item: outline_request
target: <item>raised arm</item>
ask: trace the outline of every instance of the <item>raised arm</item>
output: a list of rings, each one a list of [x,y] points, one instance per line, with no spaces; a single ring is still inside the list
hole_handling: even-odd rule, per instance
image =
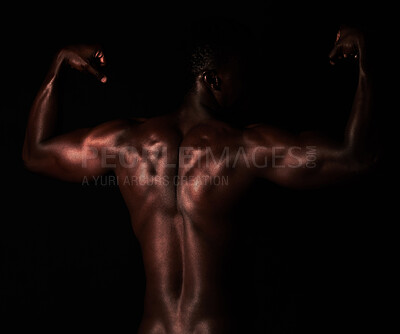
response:
[[[87,72],[95,76],[104,84],[108,79],[92,65],[97,62],[98,67],[105,65],[105,59],[101,50],[93,46],[75,46],[63,49],[57,54],[52,63],[49,71],[33,103],[29,117],[23,149],[23,159],[27,168],[36,172],[58,178],[63,180],[79,182],[85,177],[104,174],[109,171],[113,161],[104,161],[105,155],[109,158],[116,155],[118,138],[127,130],[128,126],[124,121],[115,121],[104,124],[92,129],[82,129],[67,134],[59,135],[55,134],[55,125],[58,111],[57,107],[58,85],[60,68],[64,64],[68,64],[75,69]]]
[[[333,66],[338,59],[350,57],[358,61],[359,70],[358,85],[355,95],[352,110],[347,125],[343,142],[338,143],[314,134],[304,134],[296,136],[284,132],[264,125],[251,126],[246,132],[246,143],[248,147],[248,151],[255,163],[254,170],[257,176],[264,177],[284,186],[299,188],[317,187],[332,184],[352,177],[369,170],[374,162],[374,153],[370,146],[370,139],[375,131],[372,120],[373,114],[373,106],[372,99],[373,95],[372,82],[368,65],[364,36],[359,30],[348,27],[342,27],[338,33],[335,45],[330,55]]]

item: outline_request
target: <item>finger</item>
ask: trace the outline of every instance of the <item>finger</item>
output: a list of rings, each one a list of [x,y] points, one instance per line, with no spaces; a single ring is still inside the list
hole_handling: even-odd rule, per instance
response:
[[[98,50],[95,54],[94,56],[99,62],[100,66],[105,66],[106,64],[106,62],[104,54],[102,50]]]
[[[336,35],[336,41],[335,42],[337,43],[339,41],[341,34],[340,30],[339,30]]]
[[[335,45],[329,55],[330,63],[333,65],[335,65],[337,60],[342,58],[342,47],[339,45]]]
[[[105,58],[103,54],[99,59],[100,65],[101,66],[105,66],[106,64]]]
[[[94,67],[87,63],[85,67],[85,70],[96,77],[99,80],[103,83],[106,83],[107,81],[107,77],[103,74],[96,70]]]

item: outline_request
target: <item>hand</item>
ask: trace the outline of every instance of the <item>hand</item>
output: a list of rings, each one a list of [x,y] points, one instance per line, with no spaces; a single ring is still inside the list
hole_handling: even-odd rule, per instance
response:
[[[103,83],[107,82],[107,77],[96,69],[97,65],[101,67],[106,65],[106,63],[103,51],[98,46],[80,45],[70,46],[63,49],[60,52],[61,59],[68,64],[73,68],[83,72],[87,72],[93,75]]]
[[[360,59],[364,56],[365,50],[364,36],[362,32],[355,28],[347,26],[342,26],[338,32],[337,35],[335,44],[329,56],[331,65],[335,65],[338,60],[346,59]]]

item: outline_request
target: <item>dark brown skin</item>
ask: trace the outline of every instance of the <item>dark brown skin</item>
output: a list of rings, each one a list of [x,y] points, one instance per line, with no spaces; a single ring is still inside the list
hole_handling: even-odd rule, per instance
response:
[[[55,57],[48,74],[33,104],[29,119],[23,153],[25,164],[30,170],[67,181],[78,182],[113,171],[118,178],[120,189],[131,215],[132,226],[142,248],[146,276],[145,313],[138,333],[212,333],[219,334],[235,332],[235,326],[226,297],[229,293],[223,279],[234,237],[234,229],[230,212],[249,186],[259,178],[264,178],[283,186],[295,188],[319,187],[337,183],[369,170],[374,159],[365,143],[372,132],[372,91],[363,34],[354,28],[342,27],[330,57],[332,63],[343,57],[353,57],[359,66],[359,81],[343,142],[337,143],[313,134],[293,135],[263,124],[238,129],[216,119],[213,115],[234,105],[242,87],[238,68],[232,63],[212,71],[206,71],[198,77],[194,91],[188,94],[179,110],[165,116],[149,119],[116,120],[91,129],[82,129],[63,135],[56,135],[54,126],[57,115],[57,88],[59,71],[62,64],[69,64],[72,68],[94,74],[103,84],[108,80],[88,62],[95,57],[100,67],[106,63],[100,48],[89,46],[76,46],[63,49]],[[210,179],[196,178],[203,177],[227,177],[228,183],[223,185]],[[310,157],[310,145],[316,148]]]

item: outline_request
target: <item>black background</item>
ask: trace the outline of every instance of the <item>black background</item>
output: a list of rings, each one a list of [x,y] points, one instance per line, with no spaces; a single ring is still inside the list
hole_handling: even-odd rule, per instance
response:
[[[183,5],[149,3],[145,5],[110,2],[88,5],[80,3],[58,5],[10,7],[2,12],[2,93],[1,102],[2,186],[3,190],[0,255],[0,298],[1,316],[18,324],[56,329],[89,327],[94,331],[107,325],[118,326],[116,332],[133,333],[141,320],[144,278],[139,245],[130,227],[128,213],[117,188],[109,184],[97,185],[68,184],[33,174],[25,170],[20,157],[29,108],[56,51],[65,45],[77,43],[101,43],[108,61],[106,71],[110,81],[104,86],[89,76],[64,70],[61,92],[60,131],[95,125],[108,120],[122,117],[155,115],[173,110],[182,94],[181,41],[187,22],[212,14],[223,14],[249,25],[259,40],[263,62],[253,86],[255,98],[249,119],[268,122],[294,130],[320,130],[340,139],[350,109],[356,83],[356,69],[349,64],[334,68],[329,65],[327,56],[333,44],[339,24],[344,21],[360,23],[370,32],[375,75],[378,79],[377,102],[382,111],[378,119],[383,129],[388,125],[382,121],[387,113],[386,86],[387,63],[380,52],[382,32],[390,9],[346,4],[321,6],[247,2],[243,4],[222,4],[199,2]],[[253,216],[243,220],[243,236],[237,263],[244,265],[237,289],[237,298],[243,298],[243,307],[253,313],[250,333],[298,333],[381,327],[386,305],[382,297],[387,294],[388,232],[391,221],[388,213],[387,190],[391,169],[384,158],[374,173],[350,184],[316,191],[291,191],[263,182],[255,186],[254,196],[243,202],[243,212],[253,211]]]

